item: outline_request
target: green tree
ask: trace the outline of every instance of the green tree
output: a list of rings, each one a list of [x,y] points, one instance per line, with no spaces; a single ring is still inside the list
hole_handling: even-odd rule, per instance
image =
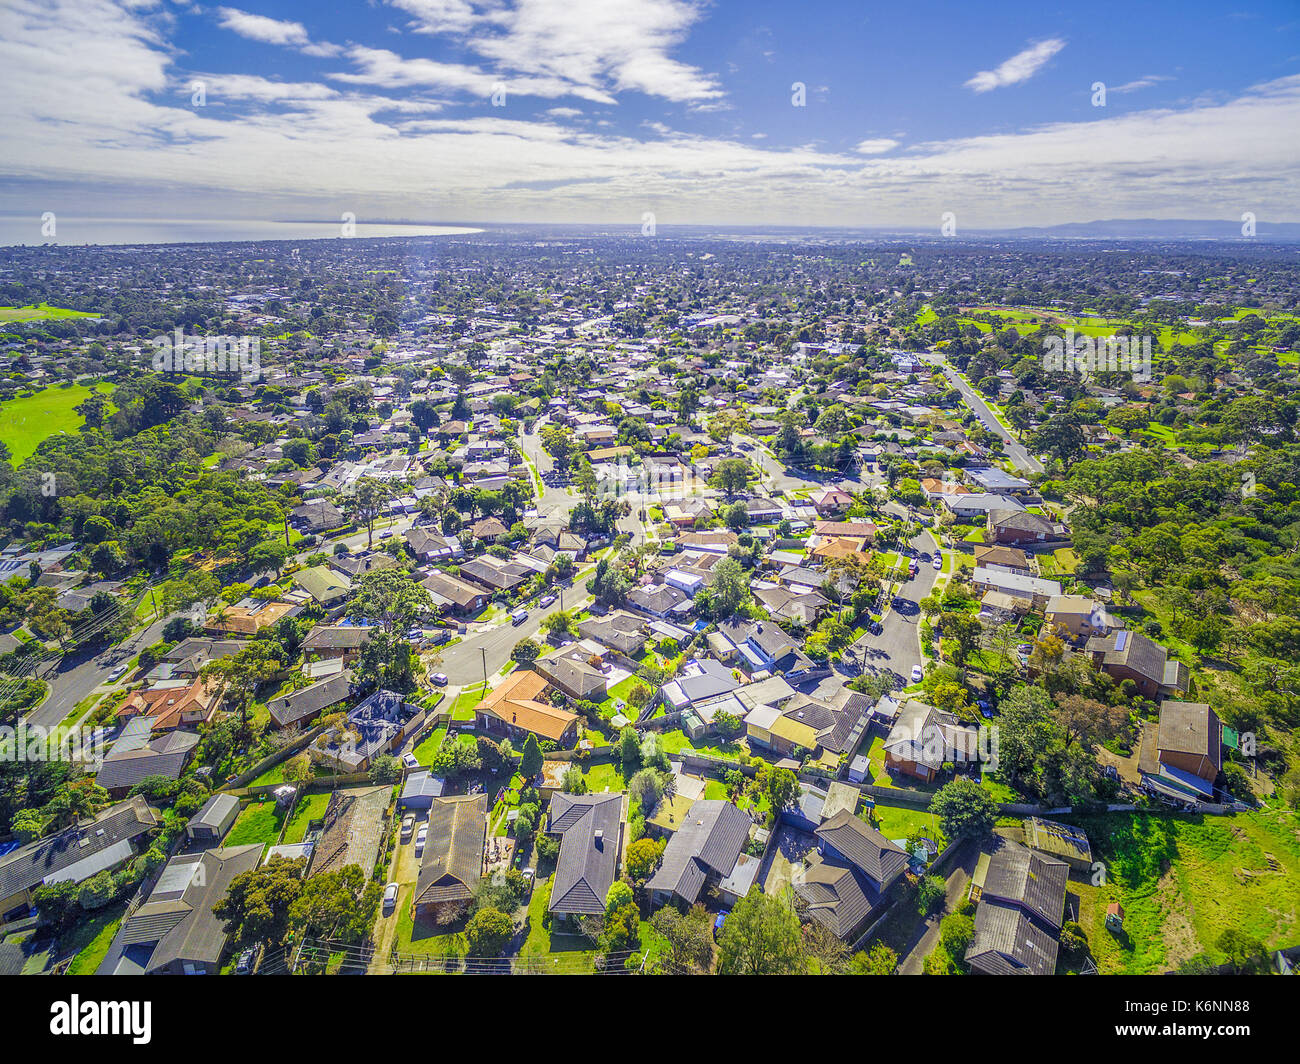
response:
[[[477,957],[498,957],[513,935],[513,926],[509,916],[494,908],[487,907],[479,910],[472,916],[466,925],[465,932],[471,955]]]
[[[734,907],[724,923],[718,939],[718,970],[720,974],[757,975],[792,975],[806,973],[809,960],[804,950],[798,917],[787,899],[766,894],[754,889]]]
[[[542,765],[542,753],[536,737],[533,733],[529,733],[525,741],[521,753],[520,772],[525,780],[531,780],[540,772]]]
[[[929,808],[930,812],[938,817],[941,829],[948,838],[952,839],[960,836],[981,837],[991,831],[996,821],[998,808],[997,803],[990,792],[972,779],[962,776],[946,784],[935,793]]]

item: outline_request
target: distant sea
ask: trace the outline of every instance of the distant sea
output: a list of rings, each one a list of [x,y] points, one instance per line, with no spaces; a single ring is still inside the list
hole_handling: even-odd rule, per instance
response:
[[[227,220],[126,219],[83,218],[56,216],[54,237],[43,236],[40,216],[0,216],[0,246],[56,244],[61,246],[163,244],[282,240],[342,239],[342,222]],[[451,236],[479,233],[481,228],[412,224],[366,223],[359,221],[355,223],[355,238]]]

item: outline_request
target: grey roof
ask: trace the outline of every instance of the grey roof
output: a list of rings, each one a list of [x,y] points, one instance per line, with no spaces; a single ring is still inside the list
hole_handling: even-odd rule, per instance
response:
[[[428,829],[414,896],[414,903],[469,902],[483,872],[483,856],[487,825],[487,794],[438,798],[431,803],[428,819]]]
[[[281,697],[273,699],[267,703],[268,712],[277,726],[284,727],[295,724],[329,707],[347,699],[351,693],[351,673],[343,672],[320,681]]]
[[[1048,857],[1011,842],[1005,842],[990,860],[982,889],[982,901],[991,899],[1017,906],[1050,928],[1059,929],[1063,920],[1069,866],[1065,862]]]
[[[552,796],[548,813],[548,833],[562,836],[549,908],[549,912],[565,914],[604,914],[606,897],[615,877],[620,842],[622,794],[575,795],[558,792]]]
[[[822,823],[814,832],[818,837],[828,843],[846,860],[879,884],[889,884],[906,866],[909,858],[903,850],[847,810],[841,810]]]
[[[137,963],[147,972],[158,970],[178,960],[215,966],[228,939],[222,923],[211,910],[223,897],[235,877],[256,867],[262,856],[261,843],[176,856],[168,862],[148,899],[130,915],[120,932],[119,941],[122,946],[152,946],[145,960],[142,950],[137,952]]]
[[[0,898],[7,898],[38,885],[47,879],[73,867],[92,855],[134,838],[156,826],[157,820],[141,795],[108,808],[92,821],[85,821],[56,835],[30,843],[0,858]]]
[[[172,780],[178,779],[183,771],[192,751],[199,743],[199,736],[192,732],[177,730],[154,739],[143,747],[121,751],[115,749],[105,757],[96,778],[98,785],[110,791],[133,787],[148,776],[163,776]]]
[[[1102,666],[1122,666],[1128,668],[1158,685],[1163,683],[1168,652],[1165,648],[1141,633],[1121,628],[1104,635],[1095,635],[1087,641],[1086,648],[1089,652],[1102,654]]]
[[[224,828],[231,813],[239,809],[239,799],[233,795],[224,793],[212,794],[190,821],[188,827],[192,830],[197,827],[207,827],[217,831]]]
[[[1021,909],[992,900],[983,900],[979,905],[975,919],[975,933],[964,957],[972,969],[987,974],[1021,974],[1054,975],[1059,947],[1059,940],[1035,922]]]
[[[695,902],[710,871],[723,879],[731,873],[748,840],[750,818],[729,801],[700,799],[693,803],[688,814],[665,848],[661,865],[646,885],[651,890],[670,891],[690,904]]]
[[[847,938],[855,932],[881,901],[881,894],[874,884],[853,867],[830,861],[820,861],[812,864],[793,884],[795,892],[806,903],[808,916],[822,924],[838,937]]]

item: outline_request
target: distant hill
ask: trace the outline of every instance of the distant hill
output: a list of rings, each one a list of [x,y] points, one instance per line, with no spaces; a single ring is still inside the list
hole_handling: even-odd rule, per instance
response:
[[[1110,219],[1039,227],[1024,227],[1001,230],[980,230],[981,235],[1075,239],[1141,239],[1186,240],[1205,239],[1242,240],[1241,222],[1229,220]],[[1290,241],[1300,239],[1300,223],[1283,223],[1257,220],[1255,239]]]

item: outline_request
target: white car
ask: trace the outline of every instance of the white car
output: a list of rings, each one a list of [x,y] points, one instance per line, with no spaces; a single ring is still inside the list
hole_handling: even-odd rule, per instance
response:
[[[923,667],[919,664],[917,664],[912,667],[911,674],[911,679],[913,683],[921,682],[924,677]]]
[[[432,682],[437,686],[443,687],[447,686],[449,680],[447,675],[442,673],[434,673],[431,678]]]
[[[124,663],[113,668],[109,673],[107,677],[107,682],[113,683],[120,679],[126,672],[128,668],[128,664]]]
[[[383,906],[385,911],[391,911],[395,906],[398,894],[399,886],[395,881],[387,885],[384,891],[383,898]]]
[[[409,837],[414,830],[415,820],[414,814],[408,814],[403,817],[401,824],[401,833],[404,838]]]
[[[542,608],[548,607],[556,601],[557,596],[553,594],[548,594],[539,599],[539,607]]]
[[[415,855],[418,856],[422,855],[427,837],[428,829],[428,825],[421,825],[417,833],[415,840]]]
[[[419,761],[412,752],[408,752],[403,755],[402,760],[406,767],[413,770],[421,767]]]
[[[937,551],[933,558],[933,568],[936,570],[942,570],[942,554]]]

